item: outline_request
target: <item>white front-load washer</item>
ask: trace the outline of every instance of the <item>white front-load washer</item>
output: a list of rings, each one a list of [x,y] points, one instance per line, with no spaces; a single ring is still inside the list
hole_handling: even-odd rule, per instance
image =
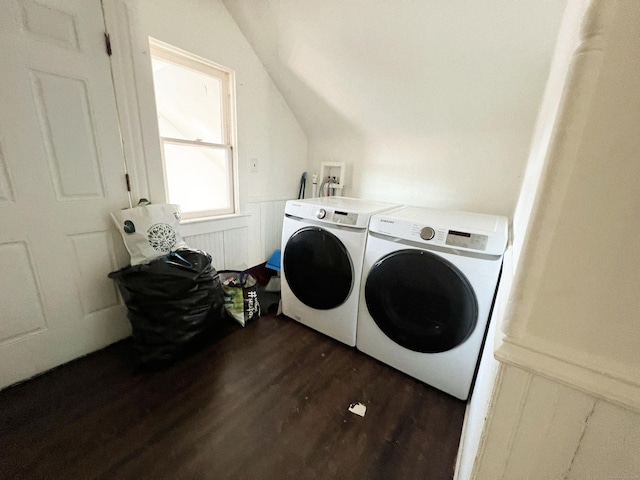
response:
[[[508,237],[508,221],[505,217],[413,207],[404,207],[387,214],[383,213],[371,217],[363,267],[363,277],[360,295],[360,308],[357,325],[357,349],[397,369],[462,400],[468,399],[482,347],[500,274],[503,255]]]
[[[372,214],[394,208],[398,205],[335,196],[286,201],[282,238],[281,294],[282,310],[285,315],[350,346],[355,346],[357,316],[363,257],[369,220]]]

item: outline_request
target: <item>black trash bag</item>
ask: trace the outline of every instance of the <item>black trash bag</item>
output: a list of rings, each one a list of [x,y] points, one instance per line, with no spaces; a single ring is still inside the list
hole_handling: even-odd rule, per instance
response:
[[[189,249],[180,249],[149,263],[127,267],[109,274],[109,278],[115,279],[128,310],[128,318],[132,326],[133,343],[137,362],[145,366],[161,366],[175,360],[184,354],[208,332],[212,331],[220,322],[224,316],[224,301],[219,275],[211,263],[211,256],[203,251]]]

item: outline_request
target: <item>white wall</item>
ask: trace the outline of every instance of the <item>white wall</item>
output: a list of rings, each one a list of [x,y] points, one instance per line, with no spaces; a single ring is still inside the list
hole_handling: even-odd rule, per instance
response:
[[[487,421],[482,444],[471,476],[457,476],[461,479],[529,480],[548,479],[580,480],[587,479],[636,479],[640,471],[640,415],[637,410],[622,407],[538,375],[512,366],[501,365],[498,376],[497,389]]]
[[[456,475],[457,479],[466,479],[471,477],[474,464],[481,442],[486,436],[484,429],[495,399],[496,379],[501,372],[499,363],[494,357],[494,350],[503,343],[502,328],[515,274],[539,190],[540,180],[549,154],[554,128],[557,124],[574,53],[580,47],[582,39],[580,30],[587,3],[569,2],[563,16],[553,59],[542,102],[538,114],[527,162],[523,183],[518,198],[511,227],[511,240],[504,257],[503,271],[492,319],[492,329],[489,333],[479,368],[477,383],[466,413],[463,434],[461,438]]]
[[[247,34],[302,124],[309,139],[308,163],[298,162],[298,153],[274,167],[277,184],[294,195],[301,170],[314,168],[321,160],[347,160],[352,183],[346,193],[403,202],[510,214],[514,209],[527,155],[529,168],[514,220],[515,282],[505,316],[509,317],[506,342],[497,349],[501,364],[484,372],[496,381],[491,398],[484,384],[475,415],[487,416],[487,423],[468,423],[467,431],[478,447],[478,458],[463,471],[480,478],[537,478],[542,472],[550,477],[583,478],[588,474],[619,475],[639,470],[636,459],[627,450],[640,448],[637,434],[640,361],[634,347],[638,334],[635,320],[638,253],[633,238],[639,227],[633,216],[638,207],[637,164],[629,161],[640,153],[636,131],[639,120],[637,36],[638,4],[630,0],[596,2],[586,19],[573,61],[574,69],[551,88],[563,93],[545,107],[540,118],[564,118],[560,126],[538,123],[531,155],[528,148],[563,2],[527,2],[508,8],[517,2],[504,2],[490,12],[468,4],[460,16],[424,10],[414,18],[423,29],[402,29],[410,12],[401,9],[418,2],[396,2],[393,11],[378,10],[363,17],[362,3],[346,4],[347,12],[323,8],[325,4],[309,0],[300,2],[226,2],[238,22],[246,26],[241,17],[256,9],[269,32],[267,36]],[[263,261],[272,235],[266,228],[283,204],[270,188],[276,181],[247,177],[245,182],[248,209],[256,214],[249,223],[261,230]],[[202,55],[205,47],[185,37],[206,27],[195,18],[185,20],[156,19],[164,26],[153,34],[158,38]],[[220,3],[188,2],[188,7],[150,0],[143,2],[151,19],[159,8],[183,14],[190,9],[214,22],[227,17]],[[232,228],[205,238],[193,231],[192,238],[215,249],[227,243],[250,257],[246,236]],[[258,149],[243,152],[243,169],[249,157],[265,158],[259,149],[288,150],[286,127],[277,134],[258,133]],[[463,40],[438,49],[438,21],[425,27],[433,17]],[[402,69],[407,66],[443,73],[420,85],[406,83],[426,78]],[[344,20],[341,27],[326,29],[307,23],[311,16],[330,24]],[[435,61],[411,63],[411,53],[429,55],[435,49]],[[372,52],[366,46],[379,47],[390,31],[398,41]],[[514,27],[525,28],[532,25],[526,43]],[[570,3],[581,12],[592,2],[576,0]],[[452,54],[469,51],[463,62],[451,62]],[[282,138],[278,148],[267,149],[270,138]],[[287,112],[283,99],[277,99],[275,111]],[[436,2],[423,2],[421,9],[444,7]],[[492,26],[483,38],[477,25]],[[220,31],[235,30],[226,20]],[[201,32],[212,42],[217,39],[211,32]],[[362,48],[357,56],[346,46]],[[362,69],[351,76],[349,65]],[[173,23],[185,36],[183,45]],[[433,107],[423,118],[420,108]]]
[[[513,272],[511,247],[509,247],[504,257],[502,274],[485,342],[481,356],[473,390],[466,409],[462,432],[459,445],[455,473],[455,478],[459,480],[465,480],[470,479],[481,441],[486,437],[485,427],[492,408],[497,378],[500,370],[500,365],[494,357],[494,349],[500,344],[502,337],[500,326],[510,291]]]
[[[534,478],[627,478],[640,473],[640,461],[636,454],[640,449],[640,358],[637,347],[640,330],[637,320],[640,251],[633,240],[640,232],[640,224],[634,220],[640,201],[638,185],[640,141],[637,130],[640,119],[640,60],[636,54],[640,45],[640,4],[632,0],[571,0],[562,38],[569,43],[559,46],[559,55],[569,53],[565,81],[550,81],[549,88],[561,88],[556,115],[547,119],[551,128],[548,143],[540,142],[538,152],[546,151],[542,158],[530,157],[529,184],[522,189],[516,222],[521,250],[505,315],[504,338],[495,353],[500,362],[491,403],[485,418],[476,418],[474,424],[485,423],[476,451],[469,444],[458,478]]]
[[[346,195],[405,203],[512,215],[522,179],[537,111],[540,104],[565,1],[536,0],[477,2],[453,2],[440,0],[356,1],[324,0],[223,0],[299,119],[309,141],[308,173],[318,172],[321,161],[341,161],[347,163]]]
[[[183,225],[182,234],[190,245],[211,251],[217,268],[243,268],[264,262],[279,245],[280,221],[270,221],[283,214],[283,200],[297,197],[299,176],[287,175],[290,171],[302,172],[306,166],[307,139],[299,124],[252,49],[220,1],[187,0],[179,2],[167,0],[106,0],[105,5],[108,26],[114,40],[115,54],[113,60],[125,139],[128,146],[128,162],[134,177],[134,203],[140,195],[156,202],[164,200],[164,191],[149,58],[147,46],[147,37],[152,37],[205,58],[234,70],[236,75],[240,209],[245,218]],[[259,172],[249,172],[248,163],[251,158],[258,158]]]
[[[636,54],[640,44],[640,3],[629,0],[603,1],[581,2],[591,6],[584,19],[581,33],[582,41],[573,58],[561,114],[555,130],[521,256],[520,265],[514,280],[513,302],[507,314],[505,346],[501,349],[506,360],[522,365],[534,364],[537,370],[616,401],[640,408],[640,354],[636,340],[640,335],[637,313],[640,309],[640,297],[636,294],[640,280],[640,248],[635,240],[640,233],[637,211],[640,204],[640,162],[640,137],[636,134],[640,121],[640,57]]]

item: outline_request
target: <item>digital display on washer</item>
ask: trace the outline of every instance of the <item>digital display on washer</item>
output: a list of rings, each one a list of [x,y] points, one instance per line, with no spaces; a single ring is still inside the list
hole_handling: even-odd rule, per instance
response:
[[[357,221],[357,214],[355,213],[339,211],[335,210],[333,213],[332,221],[339,224],[352,225],[356,225]]]
[[[486,249],[489,236],[457,231],[449,230],[446,239],[446,245],[465,248],[473,249],[482,251]]]

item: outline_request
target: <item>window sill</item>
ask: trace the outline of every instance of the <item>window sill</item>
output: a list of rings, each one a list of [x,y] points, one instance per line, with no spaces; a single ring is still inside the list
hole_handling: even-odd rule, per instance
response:
[[[188,219],[180,221],[180,232],[183,237],[217,232],[222,231],[248,227],[250,214],[246,213],[233,214],[215,217],[210,217],[194,219]]]

